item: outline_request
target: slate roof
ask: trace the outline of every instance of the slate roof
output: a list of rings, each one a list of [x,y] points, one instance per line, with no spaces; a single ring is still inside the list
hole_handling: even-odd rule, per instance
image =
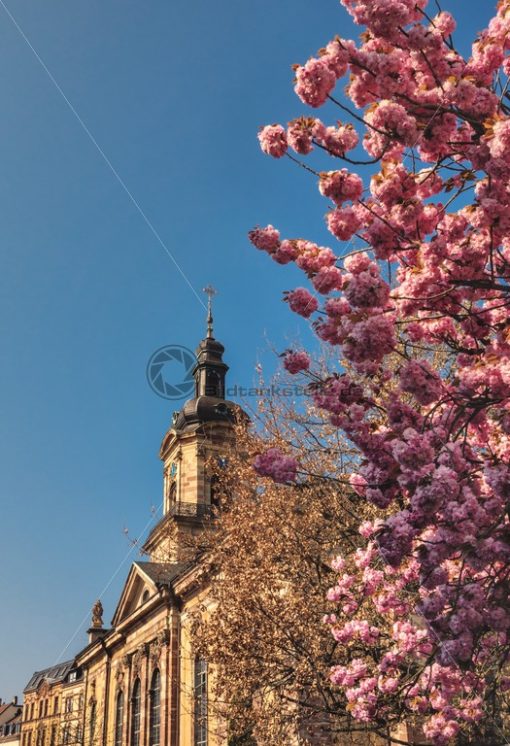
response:
[[[166,563],[150,562],[133,562],[137,567],[149,577],[152,581],[158,585],[169,586],[184,570],[188,568],[190,563]]]
[[[55,683],[63,681],[74,665],[74,659],[69,661],[61,663],[46,669],[34,673],[24,690],[26,692],[36,689],[43,680],[48,680],[49,683]]]

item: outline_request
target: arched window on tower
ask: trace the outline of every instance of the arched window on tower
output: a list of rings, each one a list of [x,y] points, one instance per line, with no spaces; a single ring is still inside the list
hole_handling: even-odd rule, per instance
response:
[[[140,731],[141,709],[141,687],[140,680],[136,679],[133,689],[131,704],[131,746],[139,746],[140,742]]]
[[[170,484],[168,492],[168,503],[169,507],[175,505],[177,498],[177,484],[175,480],[173,480]]]
[[[194,666],[194,685],[193,689],[194,699],[194,738],[193,742],[194,746],[207,746],[208,742],[207,734],[208,732],[208,712],[207,689],[207,662],[202,658],[196,656]]]
[[[212,370],[206,370],[205,395],[208,396],[223,398],[223,393],[221,389],[221,379],[219,375],[216,371]]]
[[[124,707],[124,695],[122,691],[119,691],[117,695],[116,704],[115,727],[115,746],[122,746],[123,742],[123,729]]]
[[[150,696],[149,741],[149,746],[160,746],[160,729],[161,707],[161,679],[159,670],[157,668],[153,674],[151,683]]]

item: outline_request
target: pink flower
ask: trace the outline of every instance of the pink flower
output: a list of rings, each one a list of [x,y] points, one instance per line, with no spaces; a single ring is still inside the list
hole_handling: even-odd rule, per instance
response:
[[[457,734],[460,728],[459,723],[453,720],[449,720],[442,714],[435,714],[425,722],[423,729],[424,733],[427,738],[431,738],[436,746],[443,746],[449,743],[453,737]]]
[[[489,147],[491,154],[495,157],[505,157],[510,147],[510,120],[505,119],[496,123],[493,128],[493,136],[489,143]]]
[[[278,230],[271,225],[269,225],[264,228],[257,227],[251,230],[248,235],[251,242],[255,247],[268,253],[272,253],[278,249],[280,245],[280,234]]]
[[[270,477],[276,482],[283,483],[295,481],[298,464],[295,458],[284,454],[279,448],[270,448],[265,452],[257,456],[252,464],[259,475],[263,476]]]
[[[443,36],[448,36],[452,34],[455,30],[456,26],[456,22],[454,18],[450,12],[442,11],[433,18],[433,27],[440,31]]]
[[[405,391],[414,395],[418,402],[424,405],[428,405],[439,399],[443,391],[443,385],[440,378],[436,372],[432,370],[429,364],[426,360],[410,360],[400,372],[400,387]]]
[[[333,266],[337,258],[330,248],[319,247],[316,243],[301,240],[296,242],[298,255],[296,261],[297,266],[305,271],[310,276],[318,272],[323,268]]]
[[[374,264],[366,252],[359,252],[346,257],[344,262],[344,266],[347,271],[353,274],[357,274],[365,271],[374,266]]]
[[[283,265],[289,263],[297,258],[298,254],[296,243],[294,241],[284,240],[277,248],[273,254],[272,257],[276,262]]]
[[[347,151],[354,149],[358,145],[359,137],[354,127],[350,124],[343,125],[339,123],[338,127],[325,127],[319,120],[315,120],[315,124],[313,131],[315,139],[333,155],[343,157]]]
[[[309,291],[304,288],[298,288],[285,294],[285,299],[289,304],[291,309],[295,312],[307,318],[318,309],[318,301]]]
[[[327,294],[334,290],[338,290],[342,288],[343,280],[341,271],[337,268],[332,266],[327,266],[320,269],[318,273],[313,278],[312,282],[315,289],[322,294]]]
[[[297,352],[288,351],[284,357],[284,366],[287,371],[293,375],[309,369],[310,365],[310,356],[304,351],[295,351]]]
[[[379,0],[375,2],[371,0],[340,0],[358,25],[366,25],[375,35],[392,38],[397,32],[400,27],[404,27],[413,21],[420,20],[420,16],[417,9],[426,5],[426,0],[397,0]]]
[[[350,49],[354,46],[352,42],[347,42],[338,38],[336,38],[329,42],[324,50],[321,59],[327,63],[329,68],[334,72],[336,78],[340,78],[346,73],[350,54]]]
[[[384,356],[388,354],[394,349],[396,341],[394,321],[390,315],[384,314],[372,316],[354,325],[343,347],[345,356],[355,363],[364,363],[369,361],[380,362]]]
[[[328,64],[327,60],[323,58],[319,59],[312,58],[303,66],[298,66],[296,70],[296,81],[295,90],[297,94],[303,102],[314,108],[321,106],[326,100],[328,96],[334,88],[336,83],[336,75]]]
[[[360,177],[356,174],[348,172],[346,168],[338,171],[323,172],[320,174],[319,189],[322,195],[331,199],[338,205],[342,205],[346,200],[356,201],[361,197],[363,190],[363,183]]]
[[[352,306],[361,308],[378,307],[384,307],[389,299],[390,289],[388,285],[379,275],[378,270],[375,272],[360,272],[350,276],[347,280],[347,286],[345,292],[345,296]]]
[[[287,137],[284,128],[278,124],[264,126],[258,133],[258,138],[263,152],[273,157],[278,158],[282,157],[287,152]]]
[[[332,569],[336,572],[341,572],[345,567],[345,561],[343,557],[339,555],[333,559],[330,564]]]
[[[366,148],[372,156],[381,155],[390,140],[394,140],[405,145],[415,146],[418,138],[418,132],[416,119],[408,114],[404,106],[388,100],[382,100],[371,110],[366,114],[366,119],[373,127],[386,133],[388,137],[386,138],[378,132],[370,131],[369,140],[375,144]]]
[[[360,535],[366,538],[371,538],[375,534],[376,534],[383,528],[384,524],[381,519],[377,519],[373,521],[365,521],[360,524],[359,531]],[[362,477],[359,478],[363,479]]]
[[[353,207],[347,206],[348,207],[338,208],[328,213],[326,217],[329,231],[338,239],[345,241],[350,239],[359,229],[361,222]]]
[[[381,692],[386,693],[392,694],[398,689],[399,683],[399,679],[394,677],[386,677],[380,676],[378,680],[378,686]]]
[[[312,118],[301,117],[290,122],[287,131],[287,140],[289,145],[299,154],[304,155],[310,153],[313,149],[312,141],[314,124],[316,120]]]
[[[341,686],[349,687],[356,683],[360,679],[366,675],[368,668],[362,659],[356,658],[351,661],[350,666],[337,666],[332,669],[331,674],[331,678],[332,682]]]

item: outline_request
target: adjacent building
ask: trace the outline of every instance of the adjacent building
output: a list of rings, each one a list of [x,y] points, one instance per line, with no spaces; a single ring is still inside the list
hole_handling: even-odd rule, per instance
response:
[[[17,696],[10,702],[3,702],[0,698],[0,746],[6,744],[9,746],[19,746],[20,742],[22,714],[22,705],[18,704]]]
[[[34,673],[24,690],[24,710],[21,735],[21,746],[59,746],[63,744],[83,744],[81,731],[84,709],[81,672],[76,666],[73,659]]]

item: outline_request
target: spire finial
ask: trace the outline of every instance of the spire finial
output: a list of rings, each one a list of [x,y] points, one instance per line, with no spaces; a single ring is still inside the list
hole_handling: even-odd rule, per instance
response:
[[[213,327],[212,304],[212,298],[218,293],[213,286],[209,284],[202,291],[208,295],[208,305],[207,328],[207,338],[213,338]]]

